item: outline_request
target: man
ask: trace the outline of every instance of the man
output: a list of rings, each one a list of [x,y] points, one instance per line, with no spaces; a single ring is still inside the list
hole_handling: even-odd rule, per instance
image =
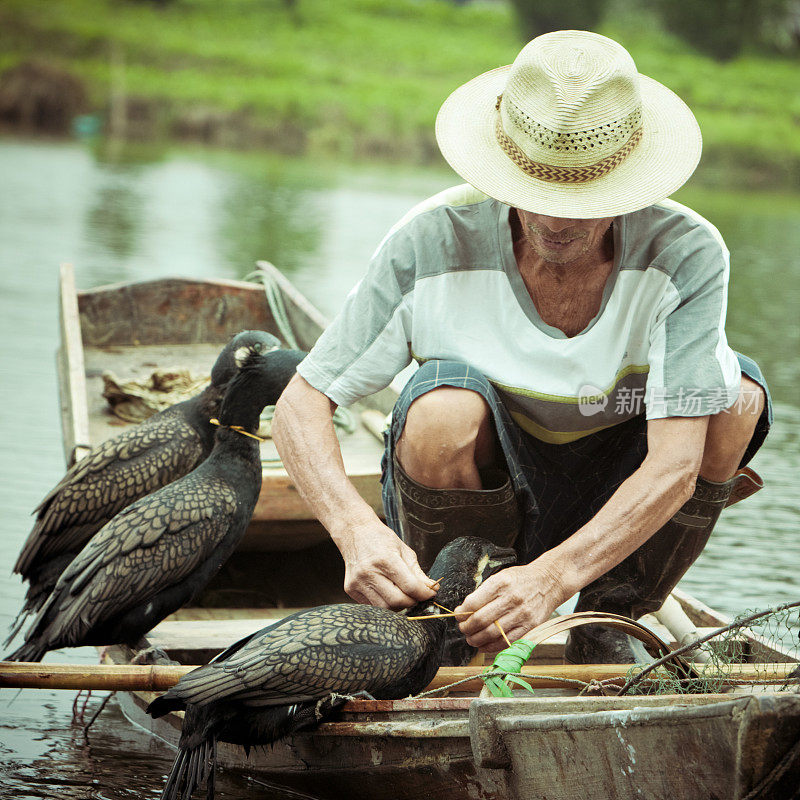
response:
[[[276,410],[273,433],[289,473],[338,546],[346,564],[345,590],[357,601],[399,609],[434,595],[424,569],[444,542],[464,533],[492,536],[501,543],[515,543],[521,565],[501,572],[479,587],[458,610],[472,614],[460,624],[470,644],[492,651],[503,647],[496,620],[511,639],[520,638],[579,590],[578,608],[638,616],[657,609],[702,549],[735,484],[734,475],[762,444],[771,416],[763,379],[755,363],[729,349],[724,332],[728,253],[717,231],[696,213],[665,199],[688,179],[700,158],[701,136],[692,112],[669,89],[637,73],[631,57],[619,44],[594,33],[567,31],[543,35],[526,45],[513,64],[482,75],[454,91],[440,110],[436,129],[440,150],[468,185],[448,190],[412,210],[384,239],[365,277],[288,386]],[[384,503],[388,527],[382,523],[347,481],[331,423],[331,412],[385,386],[413,358],[422,364],[403,390],[394,411],[384,462]],[[572,633],[566,657],[574,662],[630,662],[647,657],[627,635],[589,625]]]

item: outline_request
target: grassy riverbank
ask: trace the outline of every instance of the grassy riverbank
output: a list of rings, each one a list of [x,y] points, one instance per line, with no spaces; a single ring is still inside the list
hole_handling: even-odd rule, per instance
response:
[[[85,81],[94,109],[108,112],[112,97],[124,98],[128,133],[147,137],[175,136],[228,145],[274,145],[286,151],[354,157],[378,157],[423,163],[438,157],[431,129],[438,105],[453,88],[479,72],[511,61],[521,45],[512,11],[502,2],[476,2],[461,6],[442,0],[294,0],[177,0],[164,6],[130,0],[5,0],[0,8],[0,71],[23,60],[40,59],[61,67]],[[650,20],[617,15],[600,30],[620,40],[632,53],[642,71],[669,85],[693,107],[704,130],[710,177],[734,167],[775,177],[800,173],[800,98],[795,90],[798,60],[750,56],[719,65],[653,28]]]

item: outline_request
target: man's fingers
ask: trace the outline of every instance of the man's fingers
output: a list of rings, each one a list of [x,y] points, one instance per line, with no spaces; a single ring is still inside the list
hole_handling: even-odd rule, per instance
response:
[[[360,603],[398,610],[409,607],[415,604],[416,600],[401,590],[391,579],[376,571],[370,571],[366,576],[346,581],[346,590],[350,597]]]
[[[466,612],[475,612],[484,608],[493,601],[499,598],[506,598],[510,600],[509,589],[512,575],[514,568],[512,567],[490,577],[465,598],[458,610]]]
[[[348,552],[345,586],[347,594],[358,602],[397,610],[410,607],[418,601],[431,599],[435,594],[433,583],[420,568],[414,551],[404,543],[387,527],[380,525],[363,538],[361,551]]]
[[[504,597],[497,597],[486,605],[471,613],[470,617],[460,616],[464,605],[454,610],[459,613],[458,619],[461,632],[468,636],[473,635],[493,625],[495,621],[501,621],[508,614],[510,610]]]
[[[424,572],[419,565],[416,554],[412,549],[403,544],[400,550],[401,559],[406,569],[398,571],[395,577],[395,584],[404,592],[417,600],[427,600],[435,595],[434,582]]]

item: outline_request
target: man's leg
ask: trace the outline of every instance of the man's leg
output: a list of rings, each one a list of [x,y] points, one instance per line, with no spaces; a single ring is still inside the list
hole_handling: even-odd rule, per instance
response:
[[[519,454],[524,453],[518,433],[486,377],[462,362],[433,361],[425,363],[406,385],[395,406],[391,428],[387,433],[383,470],[383,499],[387,522],[417,554],[421,566],[427,570],[442,546],[463,535],[481,536],[508,547],[513,544],[528,517],[535,516],[535,504]],[[460,635],[444,644],[443,665],[466,665],[475,652]]]
[[[527,454],[518,430],[486,376],[465,363],[453,361],[427,361],[408,381],[395,405],[383,463],[383,500],[387,523],[415,550],[424,570],[444,544],[460,535],[478,535],[504,545],[512,544],[520,530],[531,526],[538,513],[528,478]]]
[[[519,533],[521,520],[514,490],[507,472],[494,467],[495,439],[489,406],[481,395],[469,389],[443,386],[432,390],[414,400],[408,408],[402,433],[396,444],[393,467],[400,536],[416,551],[421,567],[427,571],[441,548],[458,536],[482,536],[504,547],[513,545]]]
[[[583,589],[575,611],[594,610],[621,614],[634,618],[658,610],[674,587],[703,550],[722,510],[729,502],[735,481],[735,475],[753,440],[766,403],[765,392],[758,383],[743,375],[738,399],[731,407],[712,417],[709,423],[703,458],[694,494],[675,515],[643,545],[620,564]],[[578,663],[628,663],[648,659],[644,649],[628,637],[602,626],[587,626],[571,632],[566,651],[566,660]]]
[[[495,457],[494,431],[488,403],[476,391],[448,386],[441,386],[415,399],[408,408],[404,427],[396,446],[397,461],[408,476],[419,484],[436,489],[460,489],[475,490],[483,488],[479,470],[491,466]]]

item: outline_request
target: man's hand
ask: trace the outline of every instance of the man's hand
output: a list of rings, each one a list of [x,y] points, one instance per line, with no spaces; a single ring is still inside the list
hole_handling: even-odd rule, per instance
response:
[[[496,652],[508,646],[495,622],[499,622],[510,642],[521,638],[532,629],[548,619],[556,608],[568,599],[556,569],[543,557],[527,565],[507,568],[489,578],[465,599],[455,611],[471,613],[470,617],[460,622],[460,630],[465,634],[470,645],[489,652]]]
[[[345,591],[357,602],[395,609],[409,607],[419,600],[427,600],[435,595],[432,585],[419,566],[415,553],[381,522],[374,510],[364,501],[346,475],[339,443],[332,425],[334,403],[296,374],[278,401],[273,421],[272,434],[287,471],[314,514],[329,531],[345,562]]]
[[[474,613],[459,624],[469,644],[487,651],[503,650],[505,643],[494,621],[498,621],[512,643],[549,618],[553,611],[576,592],[618,564],[641,545],[672,516],[691,495],[701,462],[709,417],[653,419],[647,423],[648,454],[641,466],[625,480],[610,499],[588,523],[561,543],[528,565],[509,568],[491,577],[472,593],[456,611]]]
[[[379,522],[376,517],[375,522],[353,529],[346,542],[338,542],[345,564],[345,577],[344,588],[348,595],[358,602],[396,610],[410,607],[419,601],[434,597],[433,581],[425,575],[418,563],[415,552],[403,542],[391,529]]]

